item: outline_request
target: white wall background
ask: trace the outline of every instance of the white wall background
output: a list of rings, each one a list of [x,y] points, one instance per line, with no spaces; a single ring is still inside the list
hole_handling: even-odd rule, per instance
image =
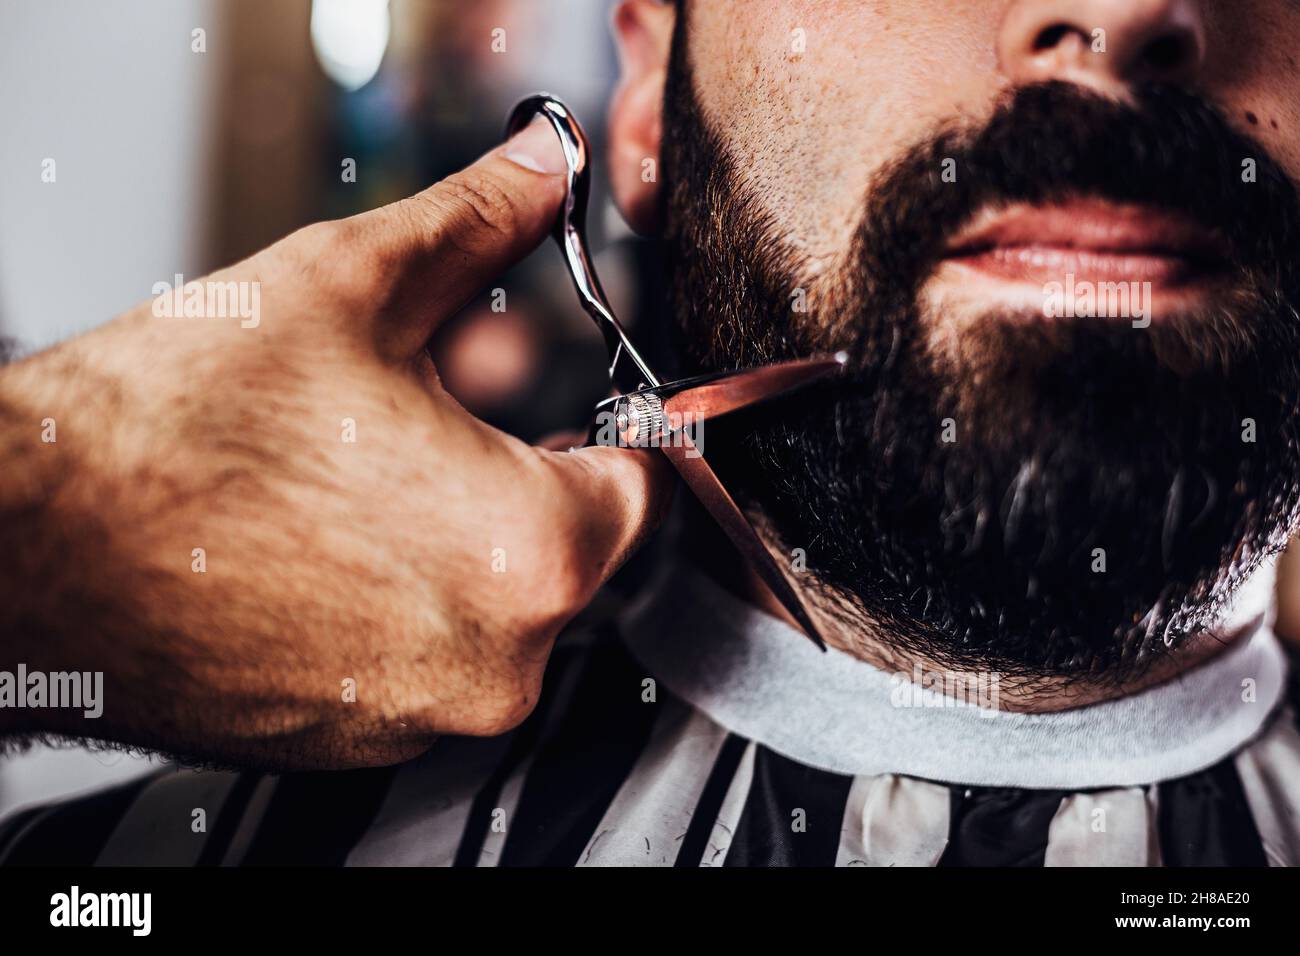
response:
[[[179,272],[201,269],[200,215],[195,198],[204,195],[204,135],[214,58],[190,52],[191,30],[212,25],[214,0],[0,0],[0,331],[32,347],[45,345],[100,323],[149,296],[151,284]],[[42,160],[55,159],[57,182],[41,182]]]

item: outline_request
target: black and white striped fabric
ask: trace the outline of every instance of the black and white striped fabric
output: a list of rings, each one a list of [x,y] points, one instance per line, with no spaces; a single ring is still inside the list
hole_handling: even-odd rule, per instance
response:
[[[519,729],[495,739],[446,738],[420,758],[398,767],[348,772],[269,775],[173,770],[89,798],[21,811],[0,824],[0,864],[559,866],[1241,866],[1290,865],[1300,862],[1300,748],[1295,687],[1253,740],[1205,770],[1146,785],[1064,790],[960,785],[889,773],[854,775],[814,768],[724,727],[663,687],[647,701],[647,674],[616,630],[607,628],[557,647],[538,708]],[[192,832],[195,808],[206,810],[207,832]]]

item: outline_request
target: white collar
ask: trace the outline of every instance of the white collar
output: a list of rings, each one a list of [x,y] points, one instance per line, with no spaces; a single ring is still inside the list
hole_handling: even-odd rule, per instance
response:
[[[933,691],[913,695],[911,683],[835,649],[823,654],[789,625],[736,598],[689,565],[666,563],[655,585],[628,611],[622,631],[633,656],[670,690],[727,729],[810,766],[850,775],[892,773],[964,785],[1064,789],[1141,785],[1182,776],[1213,765],[1256,736],[1282,698],[1287,662],[1271,627],[1275,569],[1272,564],[1240,590],[1226,621],[1264,620],[1264,624],[1209,661],[1169,681],[1128,696],[1070,710],[1040,714],[994,713],[970,696],[965,701]]]

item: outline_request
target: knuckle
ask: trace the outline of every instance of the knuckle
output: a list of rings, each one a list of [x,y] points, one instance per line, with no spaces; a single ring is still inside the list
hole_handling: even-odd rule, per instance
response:
[[[512,730],[524,722],[536,707],[540,693],[540,676],[520,675],[497,679],[482,688],[480,693],[461,718],[459,732],[471,736],[495,736]]]
[[[324,254],[336,246],[341,234],[347,230],[342,221],[320,221],[301,227],[288,237],[288,242],[302,255],[313,258]]]
[[[329,299],[350,313],[365,307],[377,287],[397,265],[389,245],[364,215],[309,225],[294,235],[302,237],[300,256],[301,270],[315,286],[327,293]]]
[[[588,546],[581,509],[555,494],[545,513],[534,514],[528,524],[527,538],[533,543],[520,562],[529,572],[526,628],[543,641],[551,637],[588,604],[600,580],[598,570],[593,568],[593,553]]]
[[[550,645],[535,647],[515,639],[516,629],[507,626],[489,636],[468,625],[441,659],[436,680],[410,680],[383,704],[386,726],[400,726],[420,738],[441,734],[487,737],[505,733],[523,723],[538,704]]]
[[[465,172],[449,178],[433,190],[430,197],[439,207],[445,230],[454,235],[483,235],[490,239],[497,239],[504,235],[511,235],[516,231],[517,221],[516,203],[508,188],[490,177],[479,173]]]
[[[589,570],[590,556],[584,556],[579,549],[565,542],[550,550],[531,568],[533,577],[528,586],[530,597],[528,608],[517,623],[521,636],[520,640],[528,646],[549,646],[563,628],[588,605],[599,582],[599,576]]]
[[[333,272],[329,265],[337,259],[340,251],[344,248],[354,228],[342,221],[321,221],[302,227],[285,239],[278,247],[285,255],[291,268],[298,273],[305,275],[315,281],[328,281]]]
[[[327,277],[329,272],[325,265],[341,245],[340,235],[343,230],[339,222],[323,221],[304,226],[295,231],[274,247],[294,272],[315,280]]]
[[[482,736],[496,736],[514,729],[523,723],[536,707],[538,697],[537,693],[499,701],[484,713],[475,733]]]
[[[556,562],[549,574],[544,591],[550,595],[548,600],[543,601],[539,609],[544,616],[543,625],[547,630],[555,630],[567,623],[590,602],[598,578],[587,566],[590,562],[590,555],[582,548],[568,547],[563,561]]]
[[[371,734],[346,737],[337,744],[326,751],[326,756],[315,769],[330,770],[343,770],[392,766],[412,760],[427,751],[439,735],[432,733],[422,735],[404,732],[400,734]]]
[[[602,521],[592,521],[592,514],[608,515],[614,512],[585,497],[578,499],[568,490],[553,495],[551,512],[546,518],[547,550],[553,557],[543,565],[547,576],[545,589],[551,597],[543,606],[550,612],[553,623],[564,624],[588,604],[604,577],[608,546],[604,536],[610,533]]]

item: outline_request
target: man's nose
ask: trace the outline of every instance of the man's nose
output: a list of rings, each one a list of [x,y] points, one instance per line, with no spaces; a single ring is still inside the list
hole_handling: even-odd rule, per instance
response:
[[[1001,70],[1017,85],[1059,80],[1086,86],[1107,95],[1123,97],[1134,84],[1153,81],[1188,85],[1197,79],[1205,54],[1205,33],[1202,10],[1197,0],[1014,0],[1005,17],[997,40]]]

